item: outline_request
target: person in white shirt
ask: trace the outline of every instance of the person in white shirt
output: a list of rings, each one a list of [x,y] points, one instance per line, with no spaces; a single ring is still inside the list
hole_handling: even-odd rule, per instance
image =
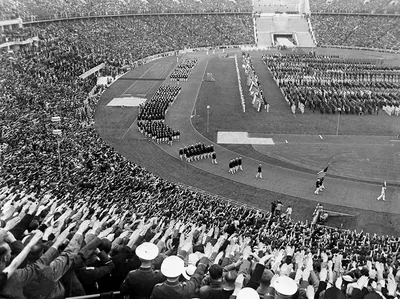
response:
[[[292,209],[293,208],[289,205],[286,210],[286,219],[287,221],[291,221]]]
[[[379,197],[377,198],[378,202],[381,198],[384,202],[385,200],[385,195],[386,185],[386,181],[384,181],[384,182],[381,189],[381,193]]]

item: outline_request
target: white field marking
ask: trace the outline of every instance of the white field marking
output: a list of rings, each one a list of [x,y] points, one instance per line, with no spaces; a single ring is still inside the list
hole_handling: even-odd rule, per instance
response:
[[[134,124],[137,118],[135,118],[135,119],[130,126],[126,131],[122,137],[121,138],[122,140],[125,136],[130,130]]]
[[[127,130],[123,135],[121,138],[122,140],[130,130],[134,124],[137,119],[137,117],[136,117],[130,126]],[[167,71],[172,64],[172,62],[168,64],[168,68],[161,74],[163,74]],[[147,93],[144,96],[146,97],[148,93],[149,92],[150,92],[153,87],[157,81],[155,81],[155,82]],[[143,74],[144,75],[147,71]],[[148,72],[150,70],[149,68]],[[136,80],[135,84],[137,82]],[[151,67],[152,68],[154,65]]]
[[[323,138],[320,134],[319,136],[322,141],[323,139]]]
[[[141,104],[143,104],[146,100],[146,98],[130,97],[125,97],[121,98],[115,98],[108,103],[107,106],[116,106],[133,107],[137,107]]]
[[[164,72],[160,74],[161,75],[157,77],[159,78],[163,77],[164,73],[166,73],[166,71],[168,75],[168,71],[169,68],[172,64],[172,62],[170,62],[167,67],[164,71]],[[154,86],[158,81],[155,81],[147,92],[146,91],[145,97],[147,97],[148,93],[152,90]]]
[[[147,71],[142,74],[139,78],[143,78],[143,76],[151,70],[154,66],[158,64],[158,62],[157,62],[153,64]],[[132,83],[122,94],[123,96],[125,93],[125,92],[135,85],[138,81],[139,80],[134,80],[136,81]]]
[[[272,138],[262,138],[248,137],[248,133],[246,132],[230,132],[218,131],[217,138],[217,143],[220,144],[242,144],[263,145],[275,145],[275,144]]]

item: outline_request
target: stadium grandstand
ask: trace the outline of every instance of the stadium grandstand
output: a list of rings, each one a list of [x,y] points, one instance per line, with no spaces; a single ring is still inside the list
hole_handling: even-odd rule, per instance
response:
[[[50,298],[213,299],[217,298],[242,299],[276,298],[295,299],[394,299],[400,296],[399,184],[399,153],[398,149],[400,104],[400,0],[394,0],[112,0],[0,0],[0,298]],[[247,157],[242,153],[253,152],[252,139],[260,143],[273,139],[249,134],[236,139],[247,145],[240,154],[235,140],[224,148],[214,138],[219,132],[210,130],[220,95],[234,89],[237,94],[222,109],[226,111],[219,121],[238,124],[245,113],[254,119],[265,111],[269,118],[275,106],[268,95],[275,88],[282,99],[282,112],[287,129],[281,143],[285,144],[298,131],[304,138],[300,125],[291,130],[288,123],[295,122],[297,108],[310,117],[323,114],[319,120],[333,116],[339,126],[339,118],[387,117],[390,136],[377,136],[376,147],[385,137],[389,145],[378,155],[391,158],[378,177],[346,176],[329,164],[313,175],[318,181],[316,193],[310,192],[310,200],[285,194],[285,189],[308,192],[300,187],[309,174],[296,165],[293,171],[299,180],[276,186],[268,182],[275,176],[273,162],[260,164],[261,149],[255,157]],[[201,130],[197,127],[188,134],[180,128],[190,127],[180,117],[198,122],[204,131],[202,142],[193,143],[191,138]],[[337,180],[337,190],[324,199],[323,182],[326,174],[326,180]],[[318,140],[301,144],[315,157],[324,136],[317,135]],[[328,209],[339,196],[344,203],[339,213]],[[212,85],[224,91],[202,97],[201,84],[213,92]],[[104,118],[102,104],[116,103],[109,114],[115,118]],[[330,216],[349,217],[338,225],[327,225]],[[198,99],[212,101],[199,113],[194,104]],[[360,197],[376,189],[373,206]],[[352,59],[343,58],[339,49],[355,51]],[[241,115],[229,112],[233,101],[239,106]],[[374,54],[368,59],[358,58],[361,51]],[[353,193],[345,188],[346,184],[360,187]],[[204,171],[201,167],[214,167],[215,175]],[[392,55],[385,63],[377,54]],[[355,192],[357,205],[351,206],[350,198]],[[129,123],[119,137],[121,122]],[[191,172],[196,185],[187,184]],[[354,145],[358,139],[350,137],[346,142]],[[131,134],[137,136],[136,140],[123,139]],[[248,172],[242,181],[234,181],[242,174]],[[169,117],[176,108],[175,123]],[[112,88],[123,89],[116,97]],[[201,179],[209,186],[199,189]],[[385,211],[383,200],[392,204]],[[200,89],[187,93],[197,83]],[[359,218],[349,215],[358,210]],[[381,122],[374,118],[371,127]],[[329,157],[332,162],[341,152]],[[217,191],[229,188],[225,195]],[[328,49],[330,54],[317,54]]]

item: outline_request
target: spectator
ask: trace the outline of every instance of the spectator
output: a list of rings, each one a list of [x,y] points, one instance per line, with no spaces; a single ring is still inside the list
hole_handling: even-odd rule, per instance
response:
[[[136,254],[139,258],[141,260],[141,264],[140,268],[136,270],[129,273],[124,282],[121,286],[121,294],[128,294],[131,299],[136,298],[149,298],[152,292],[155,285],[161,283],[165,281],[165,277],[157,270],[152,270],[152,264],[153,260],[157,257],[159,253],[159,249],[155,244],[146,242],[142,244],[136,248]]]

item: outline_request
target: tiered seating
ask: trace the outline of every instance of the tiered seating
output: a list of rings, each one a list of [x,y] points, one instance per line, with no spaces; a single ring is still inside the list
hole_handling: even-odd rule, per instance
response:
[[[98,0],[66,1],[68,0],[42,1],[24,0],[20,1],[10,0],[5,0],[0,3],[0,19],[7,19],[15,17],[17,15],[26,20],[36,20],[54,18],[65,18],[77,16],[100,15],[127,13],[171,13],[169,12],[182,13],[215,12],[252,12],[251,0],[237,0],[233,1],[227,0],[216,1],[206,0],[199,1],[193,0],[165,0],[161,2],[156,0],[148,0],[144,1],[140,0],[124,1]]]
[[[400,27],[400,17],[363,16],[345,15],[313,15],[311,19],[314,32],[319,45],[326,45],[349,46],[385,49],[396,50],[400,50],[400,43],[398,39]]]
[[[394,1],[388,0],[389,1],[371,0],[367,1],[363,0],[356,0],[352,1],[340,0],[329,1],[325,0],[310,0],[310,8],[312,12],[319,12],[342,13],[362,13],[385,14],[400,14],[400,4],[398,1]]]

